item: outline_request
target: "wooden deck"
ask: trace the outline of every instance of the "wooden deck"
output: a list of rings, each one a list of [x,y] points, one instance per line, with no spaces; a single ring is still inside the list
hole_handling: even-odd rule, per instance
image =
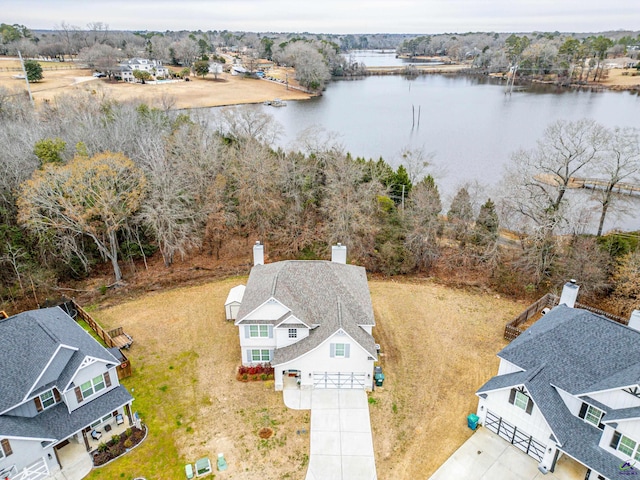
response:
[[[131,345],[133,341],[132,337],[127,334],[123,331],[123,327],[119,327],[106,333],[111,337],[111,338],[116,347],[120,348],[124,348],[128,349]]]

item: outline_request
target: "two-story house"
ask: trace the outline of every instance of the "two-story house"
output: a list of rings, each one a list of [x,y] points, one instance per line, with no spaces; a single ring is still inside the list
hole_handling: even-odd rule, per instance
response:
[[[134,398],[119,384],[117,372],[118,360],[95,340],[59,307],[54,307],[20,313],[0,321],[0,478],[27,480],[40,478],[64,469],[60,461],[64,449],[77,448],[88,453],[95,444],[92,438],[101,435],[101,426],[109,422],[131,425],[131,404]]]
[[[163,65],[161,61],[142,58],[138,58],[136,57],[119,64],[120,70],[119,75],[122,80],[128,82],[136,82],[135,78],[133,74],[134,70],[145,71],[157,78],[160,77],[167,78],[169,75],[169,69]]]
[[[536,459],[542,472],[553,471],[559,458],[566,455],[588,468],[586,479],[618,479],[621,473],[639,475],[639,471],[631,467],[640,460],[640,316],[635,315],[627,326],[586,310],[573,308],[575,296],[553,308],[498,353],[500,363],[497,374],[478,390],[479,401],[477,414],[481,424]],[[564,289],[575,289],[575,285],[567,284]]]
[[[274,368],[275,387],[278,391],[291,384],[305,388],[352,388],[371,389],[374,362],[377,358],[377,350],[371,330],[375,323],[365,268],[346,264],[346,247],[339,245],[333,247],[332,261],[284,261],[264,265],[263,244],[254,245],[254,263],[242,299],[235,324],[238,326],[243,365],[271,363]]]

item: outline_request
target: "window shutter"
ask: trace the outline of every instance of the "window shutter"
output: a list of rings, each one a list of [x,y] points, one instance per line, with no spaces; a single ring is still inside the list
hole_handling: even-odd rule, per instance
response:
[[[2,439],[0,442],[1,445],[5,456],[8,456],[12,454],[13,453],[8,439]]]
[[[34,400],[37,412],[41,412],[43,409],[41,401],[39,397],[35,397]]]
[[[269,338],[273,338],[273,327],[274,326],[270,325],[268,327],[268,332]]]
[[[83,399],[82,393],[80,387],[75,387],[74,391],[75,391],[76,398],[78,403],[80,403],[84,400]]]
[[[252,351],[253,350],[249,349],[245,352],[247,352],[247,360],[248,362],[252,362],[253,361],[252,358]]]
[[[526,409],[526,413],[530,415],[531,415],[533,407],[533,402],[531,398],[528,398],[528,401]]]
[[[603,423],[602,422],[603,419],[606,414],[603,412],[600,419],[600,422],[598,426],[599,429],[604,430],[605,427]]]
[[[250,327],[249,325],[245,325],[245,338],[250,338]]]
[[[56,403],[58,403],[62,400],[61,399],[59,391],[55,388],[53,389],[54,399]]]
[[[335,357],[335,345],[336,344],[332,343],[330,345],[330,357]]]
[[[512,388],[510,392],[509,403],[514,404],[515,400],[516,390],[515,388]]]
[[[610,447],[614,449],[617,449],[621,436],[621,433],[615,430],[610,443]]]
[[[105,383],[107,388],[111,387],[112,384],[110,379],[110,375],[108,371],[104,373],[104,375]]]
[[[585,418],[588,407],[588,406],[586,403],[582,403],[582,405],[579,414],[579,418],[583,419]]]
[[[273,359],[274,350],[269,350],[269,361],[270,363]]]
[[[345,344],[345,358],[349,358],[350,356],[350,344]]]

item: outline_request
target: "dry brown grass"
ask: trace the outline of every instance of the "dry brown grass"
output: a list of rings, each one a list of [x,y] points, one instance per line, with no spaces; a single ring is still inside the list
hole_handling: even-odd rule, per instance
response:
[[[121,304],[92,312],[107,328],[122,326],[136,339],[129,354],[135,373],[126,383],[136,398],[134,406],[150,426],[150,437],[143,445],[106,469],[95,473],[89,478],[116,478],[123,472],[125,478],[138,475],[154,478],[183,478],[182,464],[206,455],[213,459],[223,451],[230,466],[224,478],[302,479],[305,475],[309,443],[308,434],[298,434],[297,430],[309,430],[309,413],[288,410],[271,382],[237,382],[234,377],[240,358],[237,326],[225,321],[223,305],[229,288],[244,281],[243,277],[196,286],[150,293],[136,299],[119,298]],[[377,323],[373,334],[382,346],[381,362],[386,376],[385,385],[372,394],[371,414],[378,476],[382,479],[407,479],[426,478],[470,435],[465,418],[476,406],[475,390],[496,372],[498,362],[495,354],[506,343],[502,338],[504,324],[522,309],[522,305],[490,295],[476,294],[444,287],[427,280],[373,280],[370,284]],[[260,432],[265,427],[274,431],[270,439],[260,439]]]
[[[68,64],[60,63],[51,65],[43,64],[45,68],[53,68],[58,65],[59,70],[44,70],[42,81],[31,84],[31,89],[36,102],[53,101],[60,95],[86,90],[99,96],[119,101],[141,100],[153,106],[170,103],[174,108],[195,108],[252,103],[259,103],[276,98],[287,100],[309,99],[310,95],[298,90],[288,89],[284,84],[224,74],[218,75],[217,81],[211,74],[204,78],[191,77],[189,82],[182,81],[160,84],[139,84],[112,81],[94,78],[90,69],[67,69]],[[25,81],[13,78],[20,71],[0,71],[0,88],[6,88],[16,92],[26,92]],[[11,60],[1,62],[0,67],[15,67]],[[290,84],[295,84],[293,71],[289,73]],[[284,77],[284,73],[275,71],[273,75]]]

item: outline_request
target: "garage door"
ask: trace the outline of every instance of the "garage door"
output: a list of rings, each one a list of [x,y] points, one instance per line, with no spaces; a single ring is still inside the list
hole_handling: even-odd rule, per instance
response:
[[[344,372],[340,373],[322,372],[314,372],[313,376],[314,382],[314,388],[327,389],[364,389],[365,385],[366,373]]]
[[[497,434],[536,460],[541,461],[544,455],[545,447],[543,444],[537,441],[531,436],[520,430],[515,426],[510,424],[490,411],[487,411],[484,427]]]

